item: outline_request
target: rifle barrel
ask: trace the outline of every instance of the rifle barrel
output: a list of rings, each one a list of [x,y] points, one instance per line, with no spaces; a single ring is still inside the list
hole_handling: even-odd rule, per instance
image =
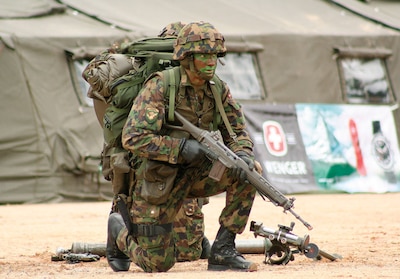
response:
[[[246,172],[249,183],[254,186],[263,198],[267,197],[274,205],[284,207],[284,212],[288,211],[292,214],[306,226],[310,231],[313,227],[292,210],[294,198],[289,199],[285,196],[265,178],[255,170],[251,170],[246,163],[224,144],[220,140],[216,139],[215,134],[197,127],[181,115],[176,111],[174,111],[175,116],[182,124],[181,129],[185,130],[190,133],[193,137],[207,148],[220,162],[229,168],[236,167],[240,168]]]

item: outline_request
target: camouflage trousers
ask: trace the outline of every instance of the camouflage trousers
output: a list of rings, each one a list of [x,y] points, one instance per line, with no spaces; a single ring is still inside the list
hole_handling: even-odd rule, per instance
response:
[[[143,180],[138,179],[134,188],[131,213],[133,224],[145,224],[162,225],[174,223],[177,214],[184,202],[186,198],[207,197],[226,192],[226,204],[219,216],[219,223],[233,233],[242,233],[247,223],[256,193],[254,187],[249,184],[244,183],[240,183],[232,178],[229,170],[226,169],[221,179],[218,183],[207,176],[213,164],[206,160],[196,168],[182,168],[179,172],[172,190],[167,201],[163,204],[157,205],[152,204],[143,199],[140,194],[143,186]],[[127,229],[123,228],[120,232],[117,238],[117,244],[120,250],[130,257],[132,261],[146,272],[164,272],[173,267],[176,261],[176,244],[174,240],[174,231],[169,231],[162,234],[150,236],[139,235],[135,236],[129,235]]]
[[[173,224],[173,236],[175,243],[177,261],[194,261],[200,259],[202,252],[202,243],[204,236],[205,227],[204,222],[204,215],[201,209],[198,199],[194,198],[192,199],[186,199],[175,217]]]
[[[203,250],[202,244],[205,236],[204,233],[205,229],[204,222],[204,215],[202,211],[202,206],[208,202],[208,198],[187,198],[178,212],[173,223],[173,234],[176,251],[176,258],[178,262],[189,261],[194,261],[201,258]],[[118,196],[114,197],[111,212],[116,212],[121,213],[116,203],[118,197],[123,199],[129,210],[131,203],[125,194],[119,194]]]

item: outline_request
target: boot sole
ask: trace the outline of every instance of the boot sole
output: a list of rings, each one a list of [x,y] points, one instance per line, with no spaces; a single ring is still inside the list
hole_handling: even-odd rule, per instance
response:
[[[222,265],[212,264],[208,264],[208,270],[211,271],[223,271],[230,270],[244,272],[252,272],[257,271],[257,265],[254,263],[252,263],[249,267],[244,269],[240,268],[231,267],[231,266]]]

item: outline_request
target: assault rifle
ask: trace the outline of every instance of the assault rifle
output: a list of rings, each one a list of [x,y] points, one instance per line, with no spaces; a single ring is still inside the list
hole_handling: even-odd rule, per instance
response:
[[[56,254],[51,256],[51,260],[54,261],[65,261],[69,263],[87,262],[91,262],[100,260],[100,256],[96,254],[93,254],[89,252],[85,253],[74,253],[69,249],[65,249],[60,247],[56,249]]]
[[[310,230],[312,230],[312,226],[293,211],[294,202],[295,198],[288,199],[265,178],[258,173],[255,169],[250,170],[246,162],[245,162],[226,146],[222,143],[222,138],[219,132],[217,131],[210,132],[199,128],[194,125],[177,112],[175,111],[174,113],[176,117],[182,124],[182,126],[169,126],[172,128],[187,131],[207,149],[207,157],[216,160],[210,173],[211,173],[210,177],[218,181],[226,167],[229,168],[240,168],[246,172],[248,182],[255,187],[263,199],[268,198],[274,205],[283,207],[284,212],[288,211],[305,225]]]

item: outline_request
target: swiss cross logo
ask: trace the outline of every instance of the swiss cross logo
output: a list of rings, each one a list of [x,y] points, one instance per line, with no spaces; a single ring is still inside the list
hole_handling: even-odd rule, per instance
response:
[[[263,123],[263,130],[264,142],[267,148],[267,149],[271,155],[279,157],[284,156],[287,154],[287,147],[286,138],[283,130],[281,126],[278,122],[274,121],[267,121]]]

